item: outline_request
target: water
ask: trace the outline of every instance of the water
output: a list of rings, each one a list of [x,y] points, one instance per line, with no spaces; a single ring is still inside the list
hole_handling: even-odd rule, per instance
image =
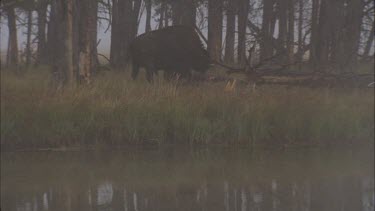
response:
[[[124,211],[260,211],[325,211],[346,210],[351,211],[362,210],[367,211],[374,210],[374,156],[372,151],[330,150],[242,150],[219,149],[177,150],[135,150],[96,152],[83,151],[71,152],[31,152],[1,153],[1,211],[63,210],[68,211],[103,210]]]

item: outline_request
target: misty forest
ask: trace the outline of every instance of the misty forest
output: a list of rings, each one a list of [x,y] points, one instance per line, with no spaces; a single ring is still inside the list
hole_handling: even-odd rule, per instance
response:
[[[375,202],[374,187],[374,102],[375,4],[373,0],[0,0],[1,122],[1,210],[52,211],[58,210],[165,211],[244,211],[251,210],[268,211],[275,210],[298,211],[373,210]]]

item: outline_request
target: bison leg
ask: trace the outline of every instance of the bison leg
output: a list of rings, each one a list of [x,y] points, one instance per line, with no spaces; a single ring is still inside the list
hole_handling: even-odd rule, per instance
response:
[[[133,62],[132,71],[132,77],[134,81],[137,77],[139,72],[139,65]]]

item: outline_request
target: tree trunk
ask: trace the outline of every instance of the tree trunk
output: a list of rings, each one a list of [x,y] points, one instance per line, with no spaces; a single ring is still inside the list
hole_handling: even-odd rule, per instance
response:
[[[111,65],[116,68],[125,67],[126,63],[127,53],[126,49],[127,49],[130,38],[132,35],[132,18],[133,20],[132,11],[132,2],[129,0],[113,0],[113,12],[112,10],[113,19],[111,37],[112,35],[111,44]]]
[[[196,19],[196,15],[195,0],[175,0],[171,2],[172,6],[172,19],[173,25],[179,25],[194,26],[195,24]]]
[[[164,21],[165,17],[164,19],[166,8],[166,3],[163,1],[161,1],[160,6],[160,14],[159,21],[159,25],[158,29],[160,29],[164,27]]]
[[[363,0],[347,0],[347,12],[346,23],[348,24],[347,29],[347,34],[345,43],[346,45],[347,43],[345,52],[347,52],[347,59],[346,57],[345,62],[349,67],[353,72],[355,69],[356,64],[357,66],[359,44],[360,40],[362,22],[363,14],[364,3]]]
[[[118,65],[119,59],[119,49],[120,51],[119,42],[120,42],[118,38],[119,38],[119,11],[118,0],[112,0],[112,16],[111,31],[111,35],[110,54],[110,63],[112,67],[115,67],[117,63]]]
[[[217,61],[221,61],[222,34],[222,30],[223,20],[222,15],[223,1],[221,0],[209,0],[208,3],[208,50],[211,57],[213,59]]]
[[[96,68],[96,40],[97,26],[96,22],[97,22],[96,16],[97,10],[97,2],[90,0],[80,0],[81,2],[79,13],[80,15],[79,26],[80,24],[79,31],[79,81],[87,84],[90,83],[90,78],[92,73]]]
[[[132,29],[132,22],[133,18],[132,9],[132,2],[129,0],[119,0],[118,3],[118,38],[117,43],[113,44],[118,45],[119,49],[118,61],[116,62],[116,66],[118,67],[122,67],[122,68],[126,66],[127,52],[128,45],[132,35],[133,34]]]
[[[58,0],[54,1],[51,1],[50,12],[50,16],[48,26],[47,52],[49,64],[51,65],[52,78],[55,83],[56,89],[62,87],[67,80],[67,62],[68,58],[66,54],[65,55],[67,42],[66,41],[67,21],[66,14],[67,14],[65,6],[67,2],[64,0]]]
[[[138,30],[138,26],[139,20],[138,20],[140,9],[141,4],[141,0],[113,0],[113,13],[112,11],[113,18],[112,29],[111,52],[111,66],[118,68],[122,68],[126,67],[129,59],[128,50],[130,42],[134,39],[137,34]]]
[[[64,43],[65,47],[64,55],[64,59],[66,66],[66,82],[68,86],[74,86],[75,84],[74,70],[73,55],[73,10],[74,0],[65,0],[64,4],[65,2],[64,14],[66,22],[64,23],[66,24],[65,37]]]
[[[183,0],[183,6],[184,6],[182,14],[182,18],[181,24],[189,26],[194,27],[196,23],[196,11],[195,0]]]
[[[312,0],[312,6],[311,23],[311,27],[310,50],[310,54],[309,59],[310,63],[314,69],[315,70],[316,69],[317,59],[317,48],[316,50],[318,39],[318,24],[319,4],[319,0]]]
[[[37,12],[38,16],[38,32],[37,39],[38,37],[37,54],[37,59],[36,64],[45,64],[46,62],[47,51],[46,46],[47,48],[46,37],[46,29],[47,17],[47,13],[48,1],[46,0],[40,0],[39,3]]]
[[[329,59],[330,39],[331,41],[330,35],[331,37],[330,30],[329,17],[331,2],[323,1],[322,1],[320,5],[319,18],[317,41],[316,45],[317,63],[319,69],[322,70],[326,68],[328,64]]]
[[[273,10],[274,1],[272,0],[264,0],[263,3],[263,8],[262,29],[262,33],[260,45],[260,61],[265,60],[269,58],[273,55],[272,38],[273,34],[271,34],[271,25],[272,20]]]
[[[233,0],[229,1],[228,0],[228,5],[226,11],[227,15],[227,19],[226,23],[227,25],[226,32],[226,36],[225,53],[224,60],[226,64],[234,64],[234,55],[235,35],[236,15],[236,7],[235,2]]]
[[[15,12],[13,7],[11,7],[6,9],[8,20],[8,28],[9,36],[7,60],[7,65],[10,67],[17,67],[19,62],[18,51],[17,31],[16,24],[16,17]]]
[[[164,3],[165,4],[165,8],[164,13],[165,11],[164,20],[164,26],[167,27],[169,26],[170,13],[170,9],[168,4]]]
[[[152,8],[152,4],[151,0],[145,0],[146,12],[146,19],[145,32],[147,32],[151,31],[151,22]]]
[[[288,56],[287,63],[290,64],[294,63],[294,27],[294,0],[288,0],[288,30],[287,45],[287,49],[288,53],[287,54]]]
[[[1,50],[0,51],[0,71],[3,70],[2,65],[2,55]],[[1,40],[1,24],[2,26],[1,22],[2,24],[1,19],[1,14],[0,17],[0,40]],[[1,46],[2,48],[1,42],[0,43],[0,49],[1,49],[2,49]]]
[[[134,1],[133,3],[130,1],[131,12],[132,16],[131,31],[131,36],[129,42],[133,40],[137,35],[138,34],[139,18],[140,11],[142,0],[132,0]],[[133,5],[133,8],[132,6]]]
[[[27,32],[26,49],[26,67],[28,68],[30,66],[32,54],[31,49],[31,42],[32,24],[32,10],[27,11],[28,15],[27,21],[28,19],[27,26]]]
[[[301,64],[303,60],[303,56],[302,52],[304,43],[303,42],[303,23],[304,15],[303,10],[304,6],[304,2],[303,0],[299,0],[298,5],[299,6],[298,13],[298,46],[297,57],[297,61]]]
[[[246,61],[246,28],[249,10],[249,0],[239,0],[238,19],[238,62],[241,66],[245,65]]]
[[[91,42],[92,42],[93,50],[91,54],[92,64],[91,69],[94,73],[95,72],[98,70],[99,61],[98,54],[98,48],[97,50],[98,42],[98,35],[97,31],[98,25],[98,6],[99,2],[97,2],[93,4],[92,16],[93,16],[93,23],[92,29],[94,29],[90,31],[92,39]]]
[[[329,29],[331,30],[331,40],[330,57],[330,61],[333,65],[333,67],[341,69],[345,69],[345,68],[342,64],[344,63],[345,59],[345,49],[344,47],[345,43],[344,39],[347,35],[345,31],[346,24],[345,21],[345,9],[344,0],[339,0],[341,1],[337,1],[333,2],[331,6],[332,10],[329,14],[330,25]]]
[[[179,25],[181,24],[182,8],[182,0],[173,0],[175,1],[171,1],[172,15],[172,25]]]
[[[278,0],[278,10],[279,22],[278,29],[279,29],[278,33],[278,37],[279,45],[283,47],[284,49],[287,45],[288,25],[288,6],[287,1],[290,1],[288,0]],[[280,57],[281,61],[285,61],[287,57],[287,52],[278,52],[276,53],[281,55]]]

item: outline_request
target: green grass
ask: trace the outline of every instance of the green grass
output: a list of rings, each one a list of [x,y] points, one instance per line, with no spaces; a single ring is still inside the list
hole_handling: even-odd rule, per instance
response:
[[[317,146],[353,144],[358,145],[373,144],[374,134],[374,89],[334,89],[322,88],[316,89],[296,87],[270,86],[258,87],[255,91],[247,87],[238,87],[236,91],[224,92],[225,83],[207,83],[178,85],[160,80],[151,85],[141,77],[136,81],[130,80],[128,74],[116,72],[107,72],[96,77],[91,85],[56,91],[51,84],[49,71],[41,70],[31,70],[23,76],[16,76],[9,72],[1,72],[1,146],[2,150],[39,148],[82,147],[114,147],[130,145],[159,144],[195,145],[204,144],[267,146]]]

